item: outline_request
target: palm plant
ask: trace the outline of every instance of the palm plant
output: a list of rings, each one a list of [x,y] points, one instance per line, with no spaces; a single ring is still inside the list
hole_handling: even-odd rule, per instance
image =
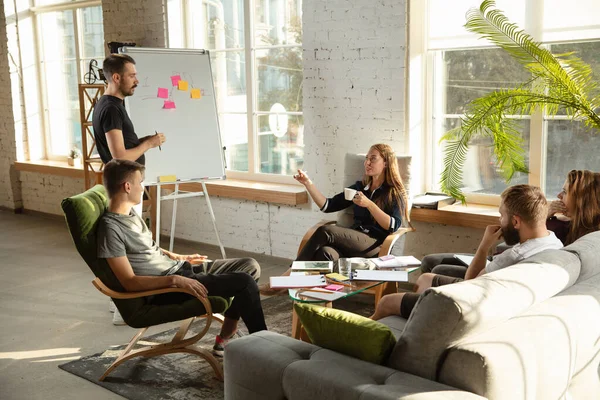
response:
[[[461,190],[463,167],[466,159],[469,142],[477,136],[491,137],[493,141],[493,150],[497,163],[505,180],[509,183],[515,172],[528,172],[524,159],[523,141],[516,120],[507,118],[506,115],[528,115],[539,111],[551,116],[562,110],[573,119],[583,121],[588,128],[600,130],[600,116],[595,112],[600,106],[600,98],[597,94],[597,84],[591,78],[591,68],[573,53],[553,54],[516,25],[508,20],[501,11],[495,8],[495,1],[485,0],[479,7],[470,9],[467,13],[466,29],[483,37],[504,50],[526,68],[531,75],[531,79],[511,89],[496,90],[473,101],[468,105],[467,110],[458,127],[447,132],[440,140],[444,146],[443,155],[444,169],[441,176],[441,187],[444,192],[464,202],[465,198]]]

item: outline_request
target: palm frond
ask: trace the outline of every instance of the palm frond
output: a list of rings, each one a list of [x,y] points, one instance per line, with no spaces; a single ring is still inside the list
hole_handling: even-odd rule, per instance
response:
[[[440,141],[443,145],[444,168],[440,183],[443,191],[464,202],[465,198],[460,188],[462,184],[462,173],[470,141],[477,136],[486,136],[492,138],[495,159],[502,175],[508,183],[516,172],[528,173],[525,163],[525,152],[522,146],[523,140],[519,131],[517,121],[507,118],[507,115],[529,115],[534,112],[541,111],[546,115],[552,116],[563,110],[573,119],[583,121],[587,127],[600,131],[600,96],[597,82],[593,82],[591,68],[573,53],[553,54],[516,25],[508,20],[501,11],[495,8],[495,2],[491,0],[484,0],[479,8],[468,10],[465,27],[503,49],[526,68],[531,74],[531,79],[515,88],[498,90],[472,101],[469,105],[460,126],[446,133]]]
[[[548,49],[544,48],[523,30],[513,23],[499,10],[495,8],[495,2],[491,0],[485,0],[479,8],[472,8],[467,13],[467,22],[464,27],[470,31],[478,34],[504,50],[523,65],[534,75],[545,81],[546,85],[561,86],[576,96],[586,98],[581,85],[574,81],[574,76],[580,81],[589,78],[589,71],[577,69],[581,65],[574,57],[570,64],[571,73],[562,67],[561,63]]]

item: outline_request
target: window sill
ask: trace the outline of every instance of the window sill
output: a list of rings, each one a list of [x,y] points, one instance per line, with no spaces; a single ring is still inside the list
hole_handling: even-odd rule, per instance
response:
[[[38,160],[36,161],[31,161],[15,162],[15,168],[19,171],[34,172],[52,175],[62,176],[74,178],[84,178],[84,173],[82,165],[76,166],[69,166],[66,161]]]
[[[231,179],[221,181],[211,181],[206,183],[208,189],[211,196],[219,196],[223,197],[288,205],[296,205],[308,203],[308,195],[305,189],[298,185],[271,183]],[[40,160],[38,161],[15,162],[15,168],[20,171],[34,172],[52,175],[62,176],[74,178],[84,178],[83,166],[69,166],[67,162],[61,161]],[[198,183],[184,183],[180,185],[180,191],[201,192],[203,187]],[[174,190],[174,185],[165,185],[161,188]]]
[[[250,181],[246,180],[229,179],[225,180],[211,181],[205,183],[211,196],[217,196],[238,199],[290,205],[308,204],[308,194],[303,187],[296,185],[273,183]],[[180,191],[195,192],[202,192],[202,187],[200,183],[184,183],[179,185]],[[174,190],[174,185],[164,185],[160,188]]]
[[[466,206],[459,203],[453,205],[447,206],[437,210],[414,208],[411,211],[411,220],[415,221],[435,223],[458,226],[483,229],[489,225],[495,225],[499,224],[499,212],[497,206],[486,205],[470,203]]]

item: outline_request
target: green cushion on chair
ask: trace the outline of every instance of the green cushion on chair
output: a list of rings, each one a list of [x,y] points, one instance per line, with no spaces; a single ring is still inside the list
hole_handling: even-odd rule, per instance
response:
[[[105,188],[101,185],[97,185],[83,193],[64,199],[61,204],[73,240],[78,251],[95,275],[110,289],[121,292],[125,291],[105,260],[97,258],[97,238],[96,231],[99,220],[107,208],[108,198]],[[206,310],[200,301],[195,297],[181,293],[170,293],[149,297],[124,300],[114,299],[115,304],[128,325],[135,328],[141,328],[184,319],[205,314]],[[212,296],[208,298],[211,304],[213,313],[222,313],[229,307],[231,300]]]
[[[349,312],[315,305],[296,303],[294,307],[300,321],[308,336],[313,344],[369,362],[380,364],[386,361],[396,343],[396,340],[391,330],[384,324]]]

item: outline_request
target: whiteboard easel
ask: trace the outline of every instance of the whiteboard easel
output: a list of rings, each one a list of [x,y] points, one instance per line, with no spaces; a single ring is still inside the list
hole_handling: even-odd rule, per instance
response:
[[[157,186],[156,213],[156,244],[160,244],[160,217],[161,201],[173,200],[173,209],[169,251],[173,250],[174,235],[177,210],[177,199],[204,196],[210,213],[215,233],[223,258],[225,258],[225,251],[218,232],[214,213],[205,182],[212,179],[225,179],[225,156],[221,141],[213,78],[209,51],[194,49],[177,49],[124,47],[119,49],[119,53],[130,55],[135,61],[139,83],[133,96],[128,97],[125,105],[130,117],[141,137],[164,131],[167,141],[159,148],[155,148],[146,152],[146,175],[144,181],[145,186]],[[199,193],[179,193],[179,183],[197,182],[201,184],[203,191]],[[167,196],[161,196],[162,185],[175,185],[175,191]]]
[[[163,201],[173,200],[173,208],[171,225],[170,236],[169,251],[173,252],[175,226],[177,210],[177,200],[179,199],[193,197],[205,197],[213,225],[214,230],[223,260],[227,257],[219,235],[216,223],[216,219],[213,210],[209,195],[206,186],[205,181],[200,181],[202,188],[202,192],[197,193],[195,192],[179,193],[179,183],[175,183],[175,191],[169,195],[161,196],[161,185],[157,183],[156,216],[156,230],[156,245],[160,247],[160,202]]]

